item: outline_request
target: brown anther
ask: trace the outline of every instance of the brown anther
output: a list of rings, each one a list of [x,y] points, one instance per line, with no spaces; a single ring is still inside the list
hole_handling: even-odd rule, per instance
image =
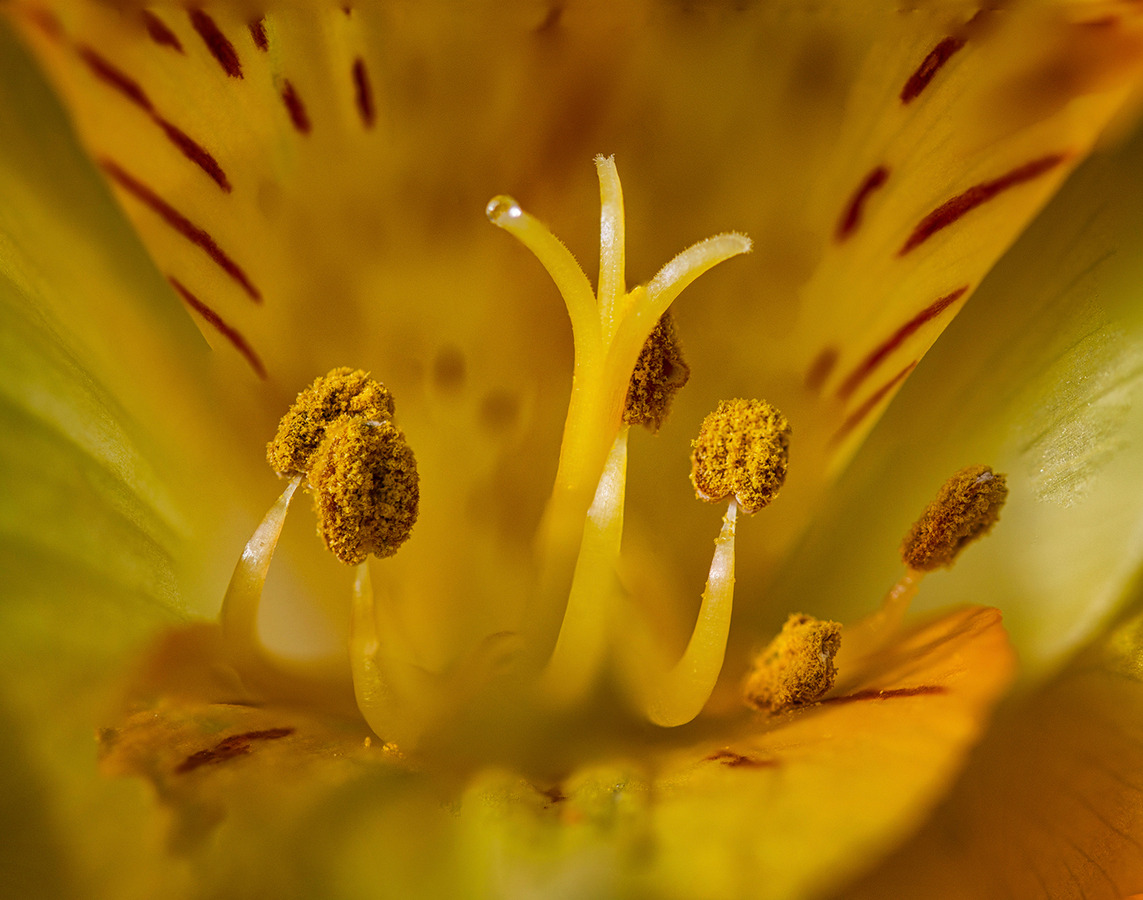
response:
[[[835,622],[819,620],[805,614],[791,614],[780,632],[756,659],[744,685],[744,699],[751,707],[774,714],[815,702],[833,687],[837,673],[833,660],[841,644],[841,625]]]
[[[415,459],[401,432],[389,421],[345,417],[331,426],[311,466],[309,480],[314,492],[319,531],[329,549],[343,562],[352,566],[363,562],[370,553],[380,557],[392,556],[409,537],[418,515],[419,482]]]
[[[716,409],[704,419],[698,436],[692,443],[692,482],[699,498],[712,503],[734,496],[744,512],[754,513],[768,505],[783,485],[786,477],[791,429],[784,415],[766,401],[737,399],[729,401],[721,401]]]
[[[302,391],[280,422],[276,436],[267,446],[267,458],[272,468],[280,475],[290,477],[308,472],[314,455],[320,446],[330,425],[340,419],[350,417],[379,421],[391,419],[394,413],[393,398],[384,385],[373,379],[364,371],[341,367],[333,370]]]
[[[945,482],[935,499],[912,526],[902,542],[901,555],[906,565],[915,570],[928,571],[952,565],[960,552],[970,543],[987,533],[997,522],[1008,493],[1005,476],[993,472],[989,466],[977,465],[962,469]]]
[[[690,370],[683,358],[672,316],[669,309],[659,320],[643,347],[632,374],[626,399],[623,420],[626,424],[643,425],[653,432],[657,431],[668,414],[674,397],[689,380]]]

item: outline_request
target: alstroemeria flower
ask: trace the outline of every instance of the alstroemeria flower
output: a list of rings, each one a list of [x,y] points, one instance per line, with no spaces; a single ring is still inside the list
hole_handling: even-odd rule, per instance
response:
[[[1021,232],[1106,134],[1121,137],[1143,72],[1143,13],[1129,2],[950,5],[627,3],[108,4],[10,0],[0,41],[0,875],[13,896],[525,897],[1120,896],[1143,889],[1142,645],[1135,578],[1143,551],[1141,432],[1143,189],[1139,138],[1086,163],[1015,247]],[[338,367],[367,370],[393,393],[354,426],[333,421],[297,496],[343,485],[369,433],[415,451],[421,508],[408,540],[353,570],[326,552],[307,501],[287,506],[264,449],[298,392]],[[947,476],[976,463],[1007,473],[1009,498],[999,524],[948,573],[902,576],[898,542]],[[792,611],[843,622],[837,686],[793,709],[761,712],[744,701],[740,683]],[[655,435],[627,429],[620,408],[640,347],[668,305],[692,376]],[[732,470],[687,480],[691,441],[712,409],[695,449]],[[922,616],[880,627],[914,593]]]

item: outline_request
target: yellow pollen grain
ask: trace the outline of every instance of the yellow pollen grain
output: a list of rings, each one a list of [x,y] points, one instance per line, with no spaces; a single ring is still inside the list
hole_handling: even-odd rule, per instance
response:
[[[363,562],[370,553],[382,558],[392,556],[409,537],[418,515],[419,482],[415,459],[401,432],[389,421],[358,418],[343,418],[328,429],[327,435],[313,461],[308,477],[314,493],[319,533],[332,553],[345,564],[354,565]]]
[[[749,706],[774,714],[815,702],[831,689],[838,673],[833,661],[841,642],[841,625],[835,622],[819,620],[805,614],[791,614],[779,634],[757,657],[744,685],[744,698]]]
[[[766,401],[735,399],[720,402],[716,410],[704,419],[698,437],[692,443],[692,465],[691,480],[700,499],[713,503],[733,496],[745,512],[754,513],[768,505],[783,485],[787,474],[789,444],[792,430],[785,416]]]
[[[394,403],[391,395],[384,385],[373,379],[365,371],[342,367],[316,379],[310,386],[301,392],[280,422],[276,436],[267,446],[267,458],[272,468],[280,475],[290,477],[308,472],[314,456],[321,444],[330,425],[346,416],[378,421],[391,419],[394,413]]]
[[[672,316],[669,310],[659,320],[643,347],[632,374],[626,399],[623,421],[630,425],[643,425],[653,432],[657,431],[668,414],[674,397],[686,384],[691,372],[683,358]]]
[[[970,543],[987,533],[997,522],[1008,493],[1005,476],[993,472],[989,466],[975,465],[960,470],[944,483],[934,501],[930,503],[906,535],[901,545],[901,555],[906,565],[915,570],[928,571],[952,565],[960,552]]]

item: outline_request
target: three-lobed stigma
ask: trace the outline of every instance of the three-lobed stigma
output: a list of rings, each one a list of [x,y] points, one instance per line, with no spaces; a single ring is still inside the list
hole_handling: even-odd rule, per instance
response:
[[[984,465],[974,465],[962,469],[949,478],[906,535],[901,546],[902,561],[913,570],[928,571],[952,565],[961,551],[978,538],[988,533],[997,522],[1008,493],[1005,476]]]
[[[720,402],[717,408],[704,419],[698,436],[692,443],[692,464],[691,481],[699,498],[710,503],[733,497],[745,512],[754,513],[768,505],[784,484],[787,472],[789,446],[792,430],[785,416],[764,400],[735,399]]]

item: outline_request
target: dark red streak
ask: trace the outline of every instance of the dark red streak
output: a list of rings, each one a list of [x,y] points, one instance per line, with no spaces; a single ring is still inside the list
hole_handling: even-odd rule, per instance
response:
[[[210,153],[180,129],[156,114],[154,119],[168,138],[186,157],[197,165],[218,184],[223,191],[229,194],[232,190],[232,186],[225,172]]]
[[[903,104],[908,104],[919,96],[949,59],[965,46],[966,42],[963,38],[947,37],[940,41],[926,57],[905,83],[900,94],[900,98]]]
[[[211,17],[199,9],[192,9],[190,13],[190,19],[193,26],[202,39],[205,45],[229,77],[243,78],[241,63],[235,48]]]
[[[921,220],[898,252],[898,256],[904,256],[938,232],[952,224],[962,216],[1010,188],[1034,179],[1050,171],[1068,159],[1069,153],[1056,153],[1024,164],[996,179],[976,185],[947,201]]]
[[[826,704],[832,703],[836,704],[861,701],[891,699],[929,695],[940,695],[948,693],[948,687],[941,685],[923,685],[914,687],[896,689],[859,691],[852,694],[825,699],[821,703]]]
[[[155,109],[153,103],[139,84],[90,48],[80,44],[76,49],[81,58],[97,78],[117,91],[150,115],[166,136],[184,156],[197,165],[227,193],[231,192],[232,187],[224,171],[211,154],[184,132],[161,116]]]
[[[779,765],[777,759],[764,759],[743,755],[728,749],[723,749],[705,758],[706,761],[717,761],[728,767],[738,768],[742,767],[749,768],[773,768]]]
[[[249,29],[253,42],[258,49],[264,52],[268,51],[268,37],[265,28],[264,19],[259,19],[248,24]]]
[[[843,400],[848,399],[865,380],[871,374],[906,340],[913,335],[927,323],[935,319],[950,306],[968,292],[969,286],[965,285],[935,301],[903,325],[889,338],[869,354],[853,371],[845,380],[837,392],[837,396]]]
[[[832,438],[831,443],[835,444],[840,442],[860,424],[882,401],[886,396],[902,382],[916,366],[918,361],[913,361],[873,394],[856,410],[844,421],[839,429]]]
[[[100,164],[113,180],[160,216],[166,223],[204,251],[212,260],[238,283],[254,301],[261,302],[261,294],[248,278],[245,273],[215,242],[207,232],[192,223],[148,187],[128,173],[113,161],[105,159]]]
[[[363,59],[358,56],[353,65],[352,74],[355,90],[355,100],[362,121],[366,128],[371,128],[375,120],[375,111],[371,83]]]
[[[865,203],[871,194],[886,183],[890,171],[883,165],[872,170],[857,189],[839,221],[835,233],[835,239],[839,242],[843,241],[851,235],[860,224]]]
[[[258,740],[273,740],[285,737],[293,733],[295,729],[287,727],[245,733],[225,738],[212,748],[191,754],[174,770],[179,774],[184,774],[206,765],[220,763],[251,752],[251,742]]]
[[[804,382],[807,389],[818,393],[835,367],[839,357],[839,351],[834,347],[826,347],[818,355],[811,364],[805,375]]]
[[[184,48],[178,38],[170,28],[152,12],[142,9],[141,15],[149,36],[157,45],[170,47],[180,53],[185,53]]]
[[[174,277],[168,276],[168,280],[180,295],[186,304],[196,312],[234,346],[237,351],[244,357],[258,376],[264,380],[267,376],[266,370],[260,358],[243,336],[235,329],[229,325],[213,310],[195,296]]]
[[[282,98],[290,117],[292,123],[297,131],[303,134],[308,134],[311,130],[312,126],[304,105],[290,82],[285,79],[282,90]]]
[[[133,79],[115,67],[92,49],[84,45],[77,45],[77,52],[92,73],[100,80],[120,93],[133,103],[149,113],[154,113],[153,104],[141,86]]]

